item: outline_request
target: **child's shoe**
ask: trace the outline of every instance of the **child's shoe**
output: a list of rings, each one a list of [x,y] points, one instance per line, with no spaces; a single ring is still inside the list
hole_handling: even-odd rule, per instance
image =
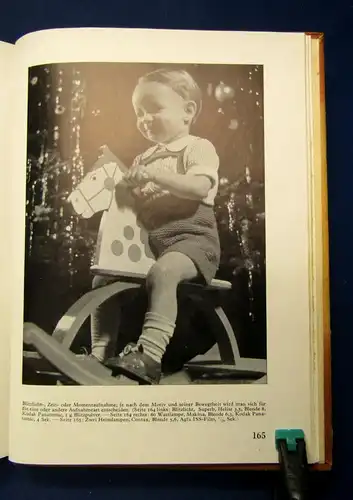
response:
[[[149,356],[143,352],[143,346],[131,343],[124,348],[124,349],[120,355],[109,359],[103,364],[112,370],[114,376],[120,374],[122,374],[141,383],[153,385],[154,384],[159,384],[161,376],[161,364],[157,362]]]

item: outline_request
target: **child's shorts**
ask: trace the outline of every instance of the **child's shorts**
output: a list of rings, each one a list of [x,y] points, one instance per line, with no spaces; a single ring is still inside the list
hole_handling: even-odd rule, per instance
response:
[[[193,261],[199,272],[202,279],[208,284],[214,278],[219,266],[220,258],[220,245],[217,224],[213,207],[199,202],[178,199],[174,201],[173,207],[169,199],[169,203],[160,204],[158,211],[149,211],[146,206],[140,213],[140,220],[149,233],[149,244],[156,260],[168,252],[180,252],[187,256]]]

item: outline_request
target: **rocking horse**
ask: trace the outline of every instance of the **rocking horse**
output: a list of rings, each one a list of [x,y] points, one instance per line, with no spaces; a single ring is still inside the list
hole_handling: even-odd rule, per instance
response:
[[[37,374],[51,375],[59,382],[81,385],[115,385],[134,383],[121,376],[113,376],[110,370],[93,359],[86,356],[79,356],[70,349],[81,327],[98,306],[114,296],[118,298],[126,291],[140,289],[150,268],[154,262],[153,255],[149,247],[147,231],[138,223],[134,208],[133,199],[122,186],[124,173],[127,169],[122,163],[107,147],[102,147],[102,152],[92,169],[70,195],[68,199],[76,213],[83,218],[90,218],[95,214],[102,212],[92,273],[112,279],[109,284],[89,291],[73,304],[59,321],[53,333],[49,335],[32,323],[24,323],[24,344],[34,348],[35,352],[24,351],[24,365]],[[191,282],[184,282],[179,285],[181,290],[191,301],[194,307],[203,314],[214,336],[214,344],[206,353],[200,354],[185,363],[181,372],[162,376],[161,384],[184,384],[204,378],[211,382],[221,382],[223,377],[252,379],[258,382],[266,375],[266,361],[261,359],[241,358],[239,350],[236,335],[222,307],[216,299],[232,287],[230,282],[214,279],[208,287]]]

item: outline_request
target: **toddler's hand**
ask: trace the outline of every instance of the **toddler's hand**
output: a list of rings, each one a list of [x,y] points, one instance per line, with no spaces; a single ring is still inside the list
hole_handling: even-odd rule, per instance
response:
[[[131,167],[127,173],[125,174],[124,179],[127,183],[133,186],[140,186],[145,184],[150,181],[150,176],[146,168],[144,167],[138,166],[134,166],[136,167]]]

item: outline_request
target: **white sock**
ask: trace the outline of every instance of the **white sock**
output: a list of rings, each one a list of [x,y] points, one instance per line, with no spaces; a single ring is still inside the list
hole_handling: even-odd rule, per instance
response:
[[[92,318],[91,323],[91,354],[101,362],[105,361],[110,357],[114,356],[116,348],[116,335],[114,335],[109,331],[101,331],[102,325]]]
[[[153,312],[146,312],[142,333],[138,341],[138,344],[143,346],[144,352],[157,362],[160,362],[174,333],[175,327],[175,323],[168,318]]]

